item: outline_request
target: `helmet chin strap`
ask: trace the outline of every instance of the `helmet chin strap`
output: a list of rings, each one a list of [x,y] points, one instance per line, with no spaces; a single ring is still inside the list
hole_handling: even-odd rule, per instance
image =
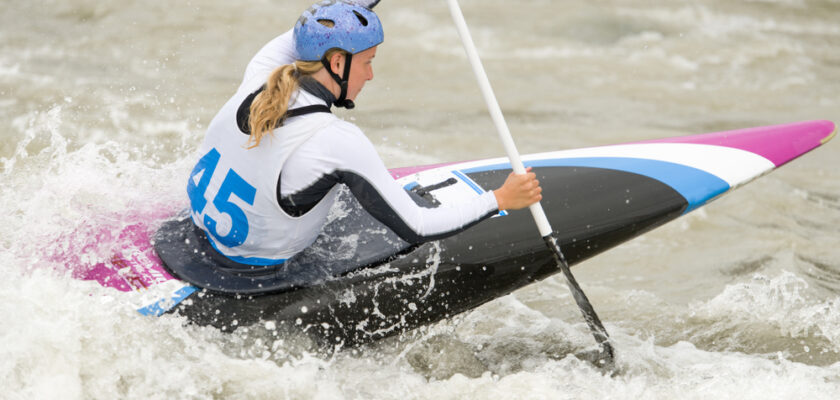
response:
[[[349,99],[346,99],[350,70],[352,59],[352,54],[348,52],[346,55],[346,60],[344,69],[343,78],[332,71],[329,60],[325,57],[321,58],[321,62],[332,77],[339,85],[341,89],[340,95],[334,103],[337,107],[342,107],[348,109],[353,109],[355,105],[353,101]]]

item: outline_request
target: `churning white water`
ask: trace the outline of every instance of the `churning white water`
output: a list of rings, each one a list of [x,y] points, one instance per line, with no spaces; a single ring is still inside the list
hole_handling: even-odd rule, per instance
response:
[[[188,325],[180,317],[147,318],[121,306],[117,293],[91,282],[73,280],[49,254],[89,243],[102,229],[118,229],[144,215],[175,212],[187,206],[184,185],[207,123],[238,85],[247,61],[268,40],[290,28],[309,1],[35,0],[3,3],[0,18],[0,336],[0,399],[84,398],[425,399],[747,398],[840,399],[840,145],[833,142],[704,208],[576,267],[575,272],[616,343],[619,373],[611,377],[577,356],[594,345],[562,278],[556,276],[418,333],[327,355],[313,351],[304,343],[257,328],[229,334]],[[462,7],[518,146],[523,153],[615,143],[813,119],[840,119],[840,0],[709,0],[705,1],[603,0],[461,0]],[[383,0],[376,9],[386,28],[386,40],[377,53],[374,80],[367,84],[353,111],[339,113],[359,125],[375,143],[389,167],[499,156],[503,154],[443,0]]]

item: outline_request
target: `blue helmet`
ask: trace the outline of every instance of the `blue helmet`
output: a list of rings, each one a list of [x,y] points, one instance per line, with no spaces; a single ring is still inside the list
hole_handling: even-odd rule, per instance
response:
[[[376,14],[368,8],[348,0],[323,0],[313,5],[303,13],[297,22],[294,29],[294,36],[299,59],[303,61],[317,61],[322,59],[327,51],[333,48],[339,48],[353,54],[369,49],[383,42],[384,35],[381,23]]]

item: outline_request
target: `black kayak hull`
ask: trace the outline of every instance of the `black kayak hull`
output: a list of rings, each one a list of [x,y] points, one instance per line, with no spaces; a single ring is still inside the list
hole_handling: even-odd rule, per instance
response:
[[[529,211],[520,210],[503,217],[494,217],[450,238],[422,245],[404,254],[333,277],[328,277],[313,284],[262,292],[206,290],[197,292],[171,311],[184,315],[192,322],[228,330],[267,321],[305,331],[324,341],[348,345],[367,342],[400,333],[456,315],[559,272],[551,254],[540,237]],[[556,236],[570,264],[574,265],[681,215],[688,205],[687,200],[669,186],[643,175],[609,169],[569,167],[540,167],[535,169],[544,188],[546,214],[554,227],[561,227]],[[183,242],[206,243],[189,219],[169,221],[155,239],[157,251],[172,274],[179,278],[184,264],[191,264],[205,271],[215,271],[207,267],[209,247],[205,245],[198,251],[183,248]],[[238,278],[252,282],[244,287],[270,287],[273,276],[242,270],[224,275],[214,275],[197,284],[206,288],[211,280],[224,283]],[[474,182],[483,187],[497,187],[511,170],[497,169],[468,175]]]

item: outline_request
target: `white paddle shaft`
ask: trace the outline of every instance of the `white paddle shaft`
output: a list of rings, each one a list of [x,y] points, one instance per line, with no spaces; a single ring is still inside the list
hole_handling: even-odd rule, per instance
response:
[[[500,108],[480,59],[457,0],[447,0],[455,24],[487,106],[495,125],[498,134],[504,146],[514,172],[523,175],[526,171]],[[552,229],[541,205],[538,201],[529,207],[542,237],[552,235]]]

